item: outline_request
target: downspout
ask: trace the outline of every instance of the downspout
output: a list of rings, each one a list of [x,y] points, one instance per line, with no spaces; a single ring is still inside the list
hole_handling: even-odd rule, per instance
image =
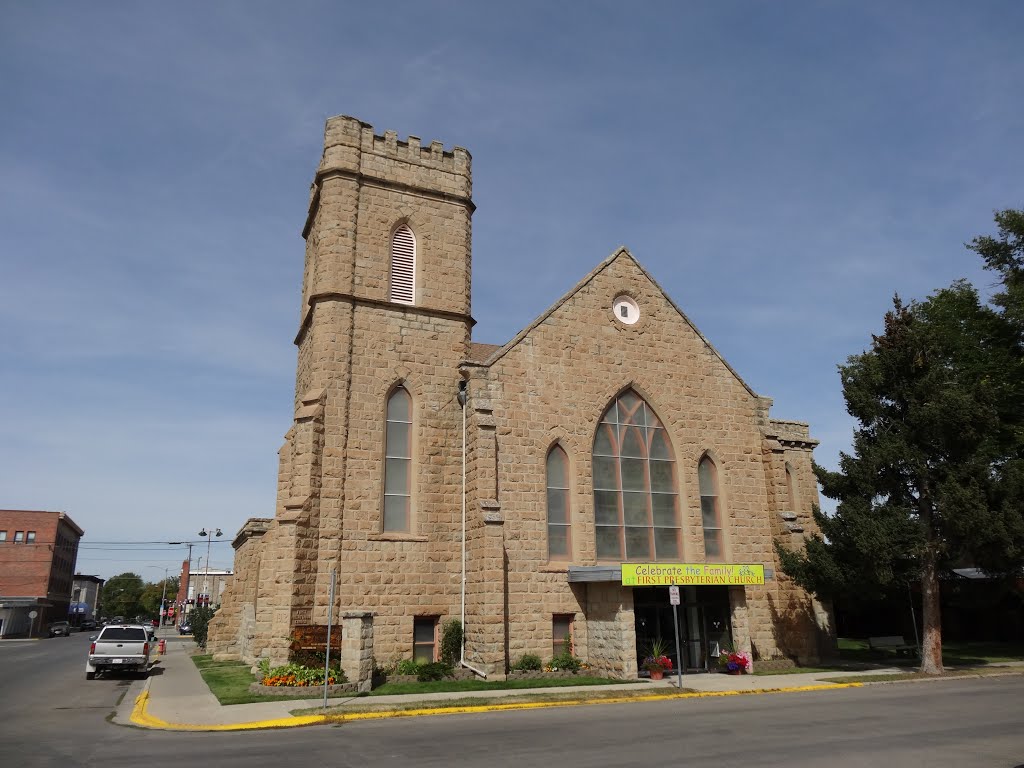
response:
[[[465,659],[466,631],[466,613],[467,557],[466,546],[467,512],[466,498],[467,494],[467,452],[466,407],[468,396],[468,382],[464,379],[459,382],[459,390],[457,394],[457,399],[462,409],[462,482],[461,505],[462,520],[461,525],[461,616],[462,638],[459,664],[486,680],[486,673],[470,665]]]

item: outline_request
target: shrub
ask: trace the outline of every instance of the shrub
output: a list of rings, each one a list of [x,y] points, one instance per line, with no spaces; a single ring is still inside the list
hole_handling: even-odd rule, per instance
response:
[[[313,668],[318,667],[322,668],[327,660],[327,654],[325,650],[305,649],[298,649],[289,651],[289,661],[299,665]],[[330,663],[332,667],[340,665],[339,652],[337,649],[333,649],[330,656]]]
[[[438,681],[446,677],[451,675],[451,667],[448,666],[441,662],[434,662],[430,663],[425,663],[420,665],[417,673],[417,680],[421,682]]]
[[[396,662],[394,666],[394,673],[397,675],[418,675],[420,665],[412,659],[401,659]]]
[[[460,660],[462,655],[463,631],[461,622],[456,618],[445,622],[442,629],[442,637],[440,645],[440,662],[449,668],[453,668]]]
[[[512,667],[512,671],[540,671],[543,667],[542,658],[535,654],[524,654]]]
[[[567,671],[575,673],[579,671],[582,666],[582,661],[568,652],[565,652],[553,657],[545,668],[548,671]]]
[[[207,640],[209,622],[215,614],[216,610],[207,606],[200,606],[193,609],[188,615],[191,623],[193,639],[200,648],[205,648]]]

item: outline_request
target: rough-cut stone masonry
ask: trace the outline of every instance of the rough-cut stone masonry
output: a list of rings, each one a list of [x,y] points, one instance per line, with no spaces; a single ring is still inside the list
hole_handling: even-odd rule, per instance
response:
[[[280,450],[278,493],[274,520],[252,520],[236,538],[236,579],[211,627],[210,646],[220,657],[285,659],[291,626],[327,623],[331,569],[337,572],[332,622],[344,617],[343,662],[351,680],[367,680],[371,661],[411,657],[415,618],[465,618],[465,662],[498,678],[524,653],[552,656],[553,616],[573,616],[573,650],[598,670],[626,678],[638,674],[633,593],[615,580],[570,583],[568,566],[618,566],[596,559],[592,467],[593,440],[602,414],[617,395],[630,388],[645,400],[667,430],[675,458],[683,524],[683,560],[705,560],[697,465],[707,455],[718,466],[726,561],[762,563],[775,575],[766,585],[729,588],[732,643],[765,658],[816,658],[832,644],[829,612],[780,574],[773,542],[793,547],[813,528],[812,505],[817,501],[807,424],[770,418],[770,400],[753,392],[626,249],[618,249],[515,338],[502,347],[471,341],[471,159],[467,150],[374,133],[371,126],[345,116],[327,122],[323,155],[311,188],[299,322],[294,421]],[[386,403],[397,386],[405,387],[413,401],[412,524],[406,534],[382,531]],[[555,443],[570,457],[571,558],[548,561],[545,457]],[[393,233],[404,224],[413,231],[416,243],[415,300],[411,306],[390,301],[390,250]],[[641,309],[635,325],[618,321],[611,302],[625,294]],[[464,409],[459,400],[460,382],[466,387]]]

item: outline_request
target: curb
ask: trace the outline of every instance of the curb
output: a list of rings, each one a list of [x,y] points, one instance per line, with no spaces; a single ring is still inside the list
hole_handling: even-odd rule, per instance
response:
[[[791,693],[842,689],[862,687],[863,683],[844,683],[743,690],[656,694],[646,696],[614,697],[595,699],[578,699],[544,702],[516,702],[505,704],[472,705],[456,707],[438,707],[407,710],[295,716],[270,720],[231,724],[198,724],[170,723],[149,715],[146,710],[149,697],[149,681],[135,702],[130,718],[133,724],[147,728],[182,731],[229,731],[274,729],[381,719],[523,710],[590,705],[639,703],[644,702],[764,694]]]

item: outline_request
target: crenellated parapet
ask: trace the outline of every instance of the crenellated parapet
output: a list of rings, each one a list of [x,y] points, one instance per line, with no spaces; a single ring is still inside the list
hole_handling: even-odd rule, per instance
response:
[[[361,152],[382,155],[401,162],[423,165],[438,170],[448,171],[470,179],[471,173],[471,154],[467,149],[457,146],[446,152],[441,141],[432,141],[424,147],[419,137],[410,135],[406,140],[399,140],[395,131],[387,131],[382,135],[376,134],[372,125],[348,116],[341,115],[328,119],[326,124],[324,161],[321,165],[321,170],[333,154],[331,150],[336,147],[358,148]]]
[[[804,422],[775,419],[769,419],[762,432],[765,439],[777,441],[782,449],[812,450],[819,444],[818,440],[810,437],[808,423]]]
[[[439,140],[423,145],[419,137],[410,136],[405,140],[399,140],[396,132],[388,130],[382,136],[375,133],[372,125],[348,116],[338,116],[327,119],[323,154],[312,186],[307,220],[303,235],[308,234],[319,205],[319,189],[326,178],[341,176],[353,179],[363,184],[377,185],[406,192],[413,192],[464,205],[472,211],[472,159],[468,150],[456,146],[447,152]]]

